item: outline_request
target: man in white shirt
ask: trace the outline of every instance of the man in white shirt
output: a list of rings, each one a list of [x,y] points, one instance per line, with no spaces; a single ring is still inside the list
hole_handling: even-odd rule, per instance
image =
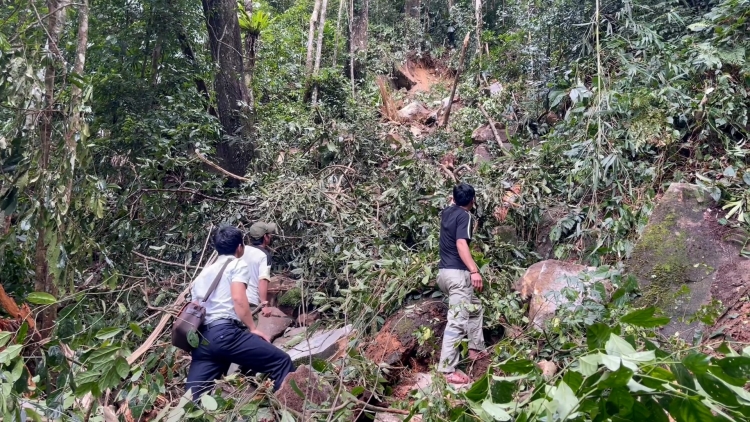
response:
[[[262,307],[261,314],[266,317],[270,316],[271,312],[267,306],[268,302],[267,298],[268,284],[270,281],[270,270],[272,263],[269,248],[272,241],[272,235],[278,233],[277,225],[273,223],[257,222],[252,225],[248,231],[248,235],[252,244],[245,247],[245,252],[242,258],[248,265],[250,274],[250,280],[248,284],[247,297],[251,307],[255,308]]]
[[[233,363],[257,372],[268,374],[274,382],[274,390],[278,390],[286,376],[295,370],[290,357],[284,352],[272,345],[265,334],[256,329],[247,298],[247,285],[250,279],[249,267],[241,258],[245,251],[241,230],[230,226],[223,226],[216,231],[213,238],[215,248],[219,256],[213,264],[204,268],[195,280],[191,292],[193,300],[203,303],[206,310],[204,324],[199,328],[200,338],[200,346],[193,350],[186,386],[192,393],[193,400],[197,401],[205,392],[212,388],[215,380],[227,372],[229,366]],[[217,288],[206,301],[205,297],[211,284],[228,261]]]

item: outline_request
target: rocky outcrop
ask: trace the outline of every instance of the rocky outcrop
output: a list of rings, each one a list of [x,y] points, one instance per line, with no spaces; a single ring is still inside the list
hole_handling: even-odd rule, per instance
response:
[[[537,263],[528,268],[523,276],[513,284],[514,289],[519,292],[523,300],[530,300],[529,309],[529,318],[534,326],[541,329],[547,321],[553,317],[558,309],[564,306],[573,306],[581,303],[587,284],[595,282],[595,279],[582,280],[578,275],[590,268],[585,266],[556,260],[545,260]],[[564,293],[563,289],[571,289],[579,293],[575,300],[571,301]]]
[[[719,307],[732,305],[739,290],[750,284],[750,260],[740,258],[740,245],[724,240],[731,236],[731,229],[716,222],[723,213],[712,198],[698,186],[680,183],[671,184],[655,208],[628,263],[629,272],[637,277],[642,294],[636,304],[640,306],[658,306],[671,318],[671,322],[662,329],[663,334],[670,335],[677,333],[684,339],[690,341],[704,332],[703,324],[693,318],[704,306]]]

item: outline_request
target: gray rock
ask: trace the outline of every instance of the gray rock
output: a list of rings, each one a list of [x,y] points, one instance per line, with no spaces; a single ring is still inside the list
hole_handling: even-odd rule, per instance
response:
[[[280,348],[289,348],[294,346],[305,338],[306,327],[296,327],[298,328],[293,328],[285,332],[283,336],[280,337],[273,341],[274,345]]]
[[[319,332],[312,335],[307,339],[303,339],[300,343],[286,351],[293,361],[312,358],[321,359],[327,359],[336,354],[339,350],[339,342],[343,339],[347,338],[353,331],[353,327],[351,324],[338,329]]]
[[[669,336],[679,333],[680,337],[688,341],[701,336],[705,328],[700,321],[690,320],[704,305],[710,305],[714,299],[726,306],[734,302],[738,287],[750,285],[750,261],[740,257],[741,246],[727,240],[732,234],[732,230],[717,223],[718,216],[722,214],[714,200],[698,186],[674,182],[667,190],[653,211],[628,263],[629,272],[637,277],[643,296],[635,303],[639,306],[658,306],[673,320],[662,329],[662,333]]]

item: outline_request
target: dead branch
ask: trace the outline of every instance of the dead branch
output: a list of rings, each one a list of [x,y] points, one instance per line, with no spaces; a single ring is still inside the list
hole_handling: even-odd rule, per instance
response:
[[[224,169],[218,165],[210,161],[197,150],[195,150],[194,155],[201,161],[212,168],[228,177],[245,182],[251,182],[251,180],[241,176],[236,175]]]
[[[471,31],[468,31],[464,39],[460,57],[460,61],[456,73],[453,85],[449,99],[448,104],[446,108],[445,115],[441,125],[439,121],[438,126],[447,126],[449,119],[451,110],[457,87],[464,65],[465,55],[468,45],[470,37]]]
[[[227,199],[212,196],[204,194],[196,190],[190,189],[179,188],[177,189],[141,189],[142,192],[164,192],[183,193],[187,193],[209,200],[220,202],[229,203],[248,206],[255,206],[256,204],[239,200]]]
[[[457,179],[454,173],[449,170],[445,164],[439,163],[441,164],[438,164],[441,169],[448,177],[452,179],[454,183],[457,183]]]
[[[381,114],[387,119],[394,122],[399,122],[398,113],[397,107],[389,91],[383,76],[379,76],[375,79],[378,86],[382,101]]]
[[[160,337],[170,318],[172,315],[168,312],[163,314],[161,319],[158,325],[144,343],[127,358],[127,362],[131,365],[150,349],[156,340]],[[177,308],[182,306],[185,303],[187,295],[190,290],[189,284],[182,293],[178,297],[174,303],[172,308]]]
[[[495,139],[503,154],[510,157],[510,152],[503,147],[503,143],[501,138],[495,126],[495,122],[486,111],[481,103],[479,102],[478,107],[481,112],[488,121],[490,127]]]
[[[132,253],[146,260],[160,263],[166,265],[183,268],[202,269],[203,267],[188,265],[167,261],[156,258],[150,257],[142,254],[136,251]]]
[[[0,309],[2,309],[8,314],[19,321],[26,321],[31,329],[35,331],[35,321],[30,310],[28,304],[23,304],[20,308],[16,303],[5,291],[1,283],[0,284]]]

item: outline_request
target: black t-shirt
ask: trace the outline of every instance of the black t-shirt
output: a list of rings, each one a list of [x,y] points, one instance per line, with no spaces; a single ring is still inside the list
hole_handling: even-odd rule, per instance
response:
[[[440,240],[439,242],[440,258],[439,269],[450,269],[469,270],[460,258],[456,244],[456,241],[460,239],[466,239],[469,244],[471,241],[471,214],[466,210],[456,205],[453,205],[443,210],[441,218]]]

